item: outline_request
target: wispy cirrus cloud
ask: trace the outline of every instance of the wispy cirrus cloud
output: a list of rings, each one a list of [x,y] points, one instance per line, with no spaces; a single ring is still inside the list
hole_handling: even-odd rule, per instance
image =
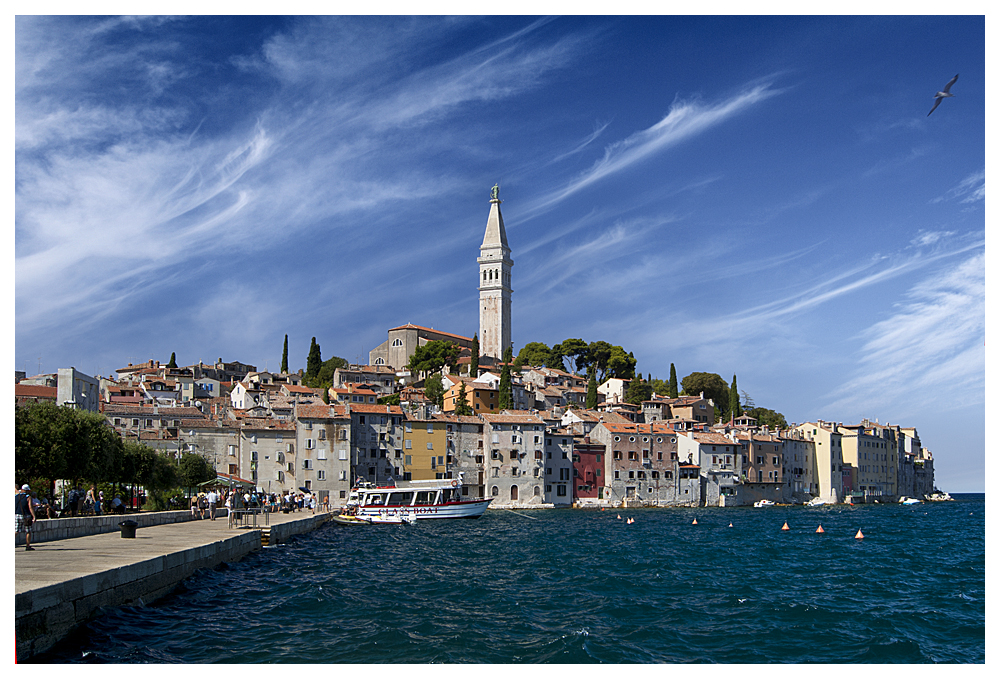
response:
[[[962,180],[955,186],[947,191],[944,195],[934,198],[930,203],[937,203],[950,200],[957,200],[962,203],[966,204],[979,202],[985,199],[985,170],[981,170],[970,174]]]
[[[529,214],[547,209],[593,184],[625,170],[649,157],[703,132],[771,97],[780,94],[782,90],[773,88],[770,83],[754,85],[732,97],[713,104],[706,105],[697,100],[686,101],[676,100],[667,115],[654,125],[606,147],[604,156],[589,169],[561,188],[542,198],[526,210]]]
[[[853,376],[834,394],[835,400],[824,408],[829,412],[847,413],[858,417],[880,410],[887,403],[893,403],[895,412],[924,406],[929,395],[952,408],[962,405],[981,404],[984,398],[985,372],[985,253],[979,252],[962,261],[950,271],[938,272],[914,285],[892,315],[873,324],[864,334],[865,341]]]
[[[264,250],[276,242],[327,220],[326,234],[338,228],[336,217],[451,191],[455,179],[409,161],[444,140],[447,132],[400,140],[409,128],[448,118],[473,102],[505,98],[539,85],[549,71],[563,67],[573,56],[577,38],[525,41],[548,22],[543,19],[440,64],[432,47],[441,34],[419,21],[400,20],[401,30],[386,32],[380,22],[368,22],[361,36],[341,43],[327,35],[337,25],[349,37],[357,22],[309,19],[267,39],[256,56],[232,58],[231,66],[259,82],[264,77],[274,88],[257,88],[230,125],[220,126],[218,118],[232,116],[232,100],[208,95],[195,108],[186,99],[187,78],[208,89],[170,36],[147,30],[150,22],[96,21],[55,25],[67,40],[50,40],[46,21],[22,21],[18,26],[16,286],[18,325],[26,331],[45,326],[58,317],[86,323],[168,281],[190,256]],[[105,87],[110,73],[127,74],[132,99],[91,96]],[[358,73],[378,73],[377,88]],[[182,96],[169,91],[179,81]],[[114,50],[101,47],[113,36]]]

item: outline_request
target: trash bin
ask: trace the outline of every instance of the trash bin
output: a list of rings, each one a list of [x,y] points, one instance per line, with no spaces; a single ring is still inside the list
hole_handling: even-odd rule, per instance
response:
[[[122,538],[136,538],[136,528],[138,527],[138,523],[133,520],[126,520],[119,523]]]

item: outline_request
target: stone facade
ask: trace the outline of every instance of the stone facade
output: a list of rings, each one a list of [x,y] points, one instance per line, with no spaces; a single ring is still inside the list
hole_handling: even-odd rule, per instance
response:
[[[479,306],[480,314],[479,335],[480,355],[502,360],[504,350],[511,345],[511,270],[513,266],[500,207],[501,202],[495,193],[492,199],[486,230],[477,261],[479,265]]]

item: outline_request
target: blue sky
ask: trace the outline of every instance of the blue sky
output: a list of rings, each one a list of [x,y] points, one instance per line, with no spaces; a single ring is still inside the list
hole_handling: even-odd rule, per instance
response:
[[[672,361],[681,377],[695,371],[716,372],[792,422],[821,419],[855,423],[863,417],[916,427],[936,458],[938,484],[948,491],[983,491],[985,472],[985,33],[983,17],[839,17],[102,18],[18,17],[15,22],[15,367],[30,374],[70,366],[104,376],[127,363],[176,356],[181,365],[223,357],[277,370],[287,332],[292,369],[303,367],[313,335],[324,355],[364,361],[389,328],[409,322],[470,336],[478,330],[476,257],[486,224],[490,188],[498,181],[513,259],[513,338],[515,351],[529,341],[606,340],[636,354],[639,370],[666,379]],[[929,117],[934,93],[958,72],[954,93]]]

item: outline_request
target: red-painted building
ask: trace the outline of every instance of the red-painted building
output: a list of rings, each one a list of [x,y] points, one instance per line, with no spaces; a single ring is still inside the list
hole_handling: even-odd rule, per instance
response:
[[[605,445],[591,441],[589,436],[574,436],[573,455],[573,501],[586,504],[590,501],[604,500],[605,472]]]

